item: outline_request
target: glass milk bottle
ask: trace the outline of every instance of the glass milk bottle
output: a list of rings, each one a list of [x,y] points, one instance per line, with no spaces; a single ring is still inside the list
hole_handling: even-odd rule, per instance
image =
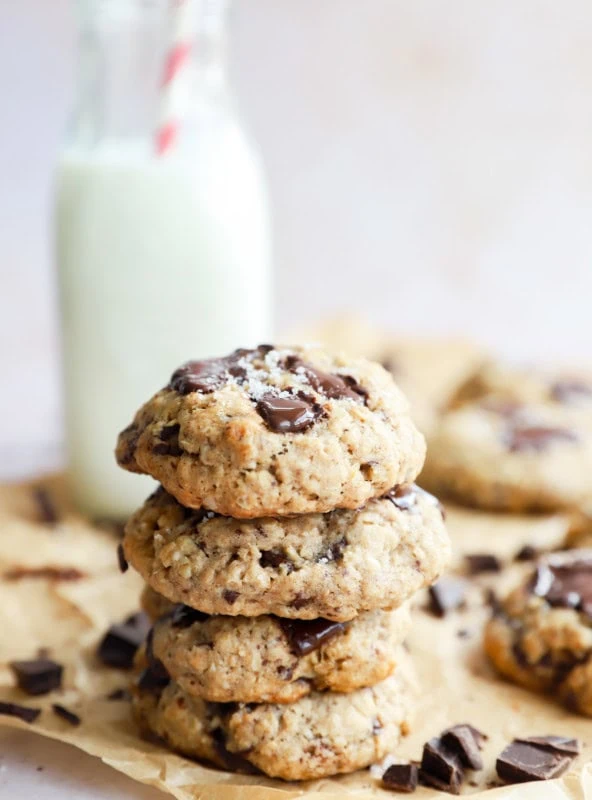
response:
[[[269,222],[265,187],[259,161],[237,118],[226,81],[224,50],[225,0],[87,0],[79,3],[82,35],[77,110],[57,167],[55,224],[61,308],[68,473],[75,502],[84,511],[96,517],[124,518],[143,501],[153,485],[150,479],[128,474],[115,465],[113,451],[118,431],[127,425],[138,406],[163,385],[174,368],[187,359],[223,354],[235,348],[269,340],[271,326]]]

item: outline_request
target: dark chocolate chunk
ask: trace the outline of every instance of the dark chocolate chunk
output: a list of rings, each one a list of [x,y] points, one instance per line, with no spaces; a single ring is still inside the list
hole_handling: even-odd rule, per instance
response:
[[[58,716],[63,719],[71,725],[76,727],[80,725],[81,721],[80,717],[76,714],[63,706],[58,704],[52,704],[52,709],[54,713]]]
[[[109,695],[108,694],[106,699],[112,701],[131,701],[131,695],[128,689],[124,688],[114,689]]]
[[[289,355],[283,361],[282,366],[290,372],[303,376],[315,391],[331,399],[339,399],[348,398],[358,401],[365,400],[367,393],[352,376],[345,376],[327,373],[313,366],[296,355]]]
[[[153,453],[160,455],[179,456],[183,454],[183,450],[179,445],[179,438],[180,424],[172,424],[162,428],[158,435],[160,442],[156,443],[152,448]]]
[[[283,433],[293,433],[305,431],[315,423],[324,413],[323,408],[311,398],[303,393],[299,393],[298,396],[279,397],[270,392],[265,394],[257,403],[256,407],[257,411],[269,428],[273,431]]]
[[[517,551],[514,557],[514,561],[530,561],[536,559],[538,555],[538,551],[531,545],[524,545],[521,549]]]
[[[552,607],[564,607],[573,608],[587,615],[592,617],[592,559],[582,558],[570,562],[560,561],[554,562],[552,557],[538,566],[532,582],[532,590],[534,594],[545,599]]]
[[[458,724],[444,731],[441,735],[442,743],[458,755],[463,766],[471,769],[478,770],[483,769],[483,761],[480,752],[485,735],[469,724]]]
[[[170,681],[170,677],[166,668],[162,662],[154,655],[153,648],[153,635],[154,629],[151,629],[146,638],[145,655],[146,653],[147,666],[141,673],[136,684],[141,691],[152,692],[158,694],[167,686]]]
[[[389,499],[398,509],[406,511],[412,511],[417,508],[420,497],[429,500],[429,502],[440,510],[443,518],[445,517],[445,509],[436,497],[415,484],[395,486],[384,495],[382,499]]]
[[[124,553],[123,545],[119,542],[117,549],[117,553],[119,568],[122,573],[124,573],[128,570],[129,566]]]
[[[294,598],[291,602],[290,605],[294,608],[298,610],[308,605],[312,602],[312,599],[303,595],[299,593]]]
[[[574,380],[560,380],[551,385],[550,390],[550,395],[553,400],[566,405],[578,404],[584,401],[592,401],[592,386],[584,381]]]
[[[497,572],[501,571],[502,566],[498,557],[492,554],[482,553],[477,553],[473,554],[465,555],[465,560],[468,570],[471,575],[475,575],[487,572]]]
[[[231,364],[228,359],[210,359],[198,361],[190,361],[177,369],[172,375],[169,386],[174,390],[183,395],[195,392],[199,392],[204,394],[211,393],[220,388],[228,381],[228,368]]]
[[[263,568],[268,567],[277,568],[284,564],[294,567],[292,563],[283,551],[273,550],[262,551],[259,559],[259,563]]]
[[[97,650],[98,657],[105,665],[122,669],[131,669],[134,658],[138,648],[145,638],[150,628],[150,622],[145,614],[135,614],[128,618],[122,623],[112,625],[105,634]]]
[[[496,770],[499,777],[507,783],[518,783],[536,780],[546,780],[554,778],[562,774],[570,765],[572,758],[560,752],[554,752],[540,746],[515,740],[506,747],[496,761]]]
[[[35,721],[41,712],[41,709],[26,707],[18,704],[0,701],[0,715],[12,716],[22,720],[23,722],[31,723]]]
[[[38,511],[39,520],[44,523],[50,525],[55,525],[59,520],[59,516],[56,508],[48,489],[42,486],[37,486],[33,488],[33,495]]]
[[[392,764],[384,773],[382,777],[382,783],[385,788],[404,793],[411,793],[416,790],[418,783],[418,767],[414,764]]]
[[[320,557],[319,561],[326,559],[329,561],[338,562],[342,560],[344,551],[347,545],[347,541],[345,537],[341,537],[341,538],[332,543],[328,549]]]
[[[421,765],[421,778],[428,784],[455,794],[459,793],[464,775],[461,759],[455,752],[445,745],[439,737],[434,737],[424,744]]]
[[[581,746],[579,740],[572,738],[559,736],[549,735],[547,736],[538,736],[523,738],[519,738],[515,740],[522,743],[534,745],[540,748],[549,750],[561,754],[575,757],[581,753]]]
[[[33,568],[23,567],[16,567],[9,570],[3,574],[3,578],[8,581],[17,581],[25,579],[46,579],[52,581],[76,581],[86,577],[85,573],[75,568],[46,566]]]
[[[223,590],[223,598],[228,604],[233,605],[239,596],[239,592],[232,590]]]
[[[140,432],[134,423],[130,423],[119,435],[118,452],[118,461],[122,466],[126,466],[132,464],[135,458],[135,453],[139,438]],[[119,452],[123,442],[125,442],[125,449],[123,452]]]
[[[322,646],[325,642],[346,630],[347,623],[336,622],[320,618],[310,620],[277,619],[289,643],[291,649],[297,656],[302,656]]]
[[[435,615],[439,617],[443,617],[449,612],[457,609],[464,605],[467,585],[465,580],[451,576],[442,576],[429,590],[429,610]]]
[[[171,616],[171,623],[173,627],[180,628],[186,628],[197,622],[202,622],[208,619],[208,615],[186,605],[178,604],[173,610]]]
[[[505,435],[505,440],[508,447],[511,452],[526,452],[531,451],[540,452],[545,450],[553,444],[561,441],[568,442],[578,442],[578,436],[571,430],[565,428],[542,426],[538,426],[523,424],[514,424],[507,431]]]
[[[10,666],[16,678],[17,684],[20,689],[30,695],[39,695],[46,694],[61,687],[63,671],[63,666],[47,658],[39,658],[39,659],[11,662]]]
[[[261,773],[259,769],[252,764],[240,753],[233,753],[228,750],[226,746],[226,737],[222,728],[217,728],[211,734],[217,754],[224,765],[229,771],[256,775]]]

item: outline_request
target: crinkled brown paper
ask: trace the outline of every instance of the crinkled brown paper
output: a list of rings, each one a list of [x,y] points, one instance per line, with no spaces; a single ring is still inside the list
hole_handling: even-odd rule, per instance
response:
[[[286,800],[295,796],[328,800],[351,796],[362,798],[394,796],[380,788],[372,770],[334,779],[295,784],[227,773],[189,761],[139,738],[130,719],[128,702],[106,700],[107,693],[126,685],[127,673],[101,666],[94,657],[95,645],[108,625],[136,610],[141,580],[130,570],[123,576],[117,568],[115,532],[93,527],[67,508],[60,479],[46,482],[60,506],[61,521],[55,526],[40,523],[30,486],[0,486],[0,699],[43,708],[43,712],[31,726],[7,716],[0,716],[0,724],[31,729],[43,735],[70,743],[137,780],[159,788],[182,800]],[[484,752],[485,770],[474,775],[479,786],[464,788],[476,798],[523,800],[592,798],[592,721],[568,713],[548,698],[539,697],[498,680],[484,661],[480,644],[481,628],[487,612],[475,587],[469,609],[438,620],[423,611],[425,596],[419,600],[410,645],[420,676],[422,691],[413,731],[396,754],[402,760],[420,757],[423,742],[451,724],[468,721],[490,736]],[[458,552],[495,552],[507,560],[525,543],[552,546],[562,543],[567,523],[560,515],[534,518],[498,516],[451,508],[447,519]],[[556,781],[487,789],[488,783],[495,781],[494,758],[513,737],[544,734],[572,735],[585,741],[584,751],[569,774]],[[64,689],[42,698],[28,698],[15,689],[6,662],[12,659],[33,657],[40,648],[48,648],[55,659],[66,665]],[[76,580],[52,580],[41,577],[10,578],[15,568],[73,567],[85,575]],[[75,729],[50,711],[51,702],[58,702],[80,715],[83,723]],[[525,567],[513,563],[496,582],[511,583]],[[415,798],[450,796],[420,787]],[[458,636],[459,630],[468,631],[468,636]]]

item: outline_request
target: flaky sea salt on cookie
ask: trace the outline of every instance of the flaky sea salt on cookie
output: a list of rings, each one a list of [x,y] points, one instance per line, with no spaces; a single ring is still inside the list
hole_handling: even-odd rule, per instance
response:
[[[382,366],[360,359],[348,360],[313,349],[262,346],[254,350],[238,350],[226,358],[190,362],[174,372],[169,383],[140,409],[131,425],[120,434],[117,449],[118,463],[127,470],[151,474],[186,507],[207,509],[238,518],[326,512],[336,508],[356,508],[395,485],[412,482],[422,467],[425,455],[425,441],[410,419],[407,401]]]

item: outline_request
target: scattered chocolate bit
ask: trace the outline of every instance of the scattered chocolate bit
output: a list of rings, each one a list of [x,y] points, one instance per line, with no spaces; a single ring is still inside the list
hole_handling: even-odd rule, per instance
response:
[[[393,764],[386,770],[382,777],[382,783],[385,788],[404,793],[411,793],[416,790],[418,783],[418,768],[416,764]]]
[[[228,604],[233,605],[239,596],[239,592],[232,590],[223,590],[223,598]]]
[[[8,581],[17,581],[25,579],[45,579],[53,581],[75,581],[85,578],[86,574],[77,568],[59,567],[48,566],[44,567],[15,567],[3,573],[3,578]]]
[[[429,589],[429,610],[435,615],[439,617],[443,617],[449,612],[457,609],[461,607],[465,604],[465,596],[467,585],[466,580],[452,576],[443,576],[433,585]]]
[[[492,554],[483,553],[467,554],[465,560],[468,570],[471,575],[476,575],[487,572],[497,572],[501,571],[502,566],[498,557]]]
[[[306,394],[299,392],[297,396],[279,397],[270,392],[263,395],[256,405],[256,409],[268,427],[273,431],[283,433],[293,433],[305,431],[315,423],[325,413],[322,407]]]
[[[390,491],[383,495],[383,499],[389,499],[398,509],[406,511],[413,511],[417,509],[420,496],[427,500],[434,506],[438,508],[445,519],[445,509],[438,499],[433,495],[415,484],[409,484],[407,485],[400,485],[393,487]]]
[[[125,556],[123,546],[120,542],[117,548],[117,553],[119,568],[122,573],[124,573],[129,569],[129,565]]]
[[[592,559],[586,559],[582,557],[570,562],[555,561],[551,558],[539,565],[535,573],[532,585],[532,590],[534,594],[545,599],[552,607],[565,607],[572,608],[592,617]]]
[[[52,704],[52,709],[56,715],[60,717],[70,724],[75,727],[80,725],[81,721],[80,717],[76,714],[63,706],[58,704]]]
[[[109,694],[106,699],[112,701],[127,701],[131,700],[131,695],[128,689],[124,688],[116,689]]]
[[[575,757],[581,753],[581,746],[579,740],[572,738],[559,736],[549,735],[547,736],[538,736],[523,738],[519,738],[515,740],[522,743],[534,745],[543,749],[547,749],[559,753]]]
[[[297,594],[290,604],[292,607],[298,610],[310,604],[312,599],[301,594]]]
[[[547,746],[543,747],[533,744],[515,740],[506,747],[496,761],[496,771],[499,777],[507,783],[519,783],[534,780],[549,780],[562,774],[569,766],[573,758],[560,751],[551,751]]]
[[[123,466],[127,466],[133,463],[135,459],[135,453],[140,435],[140,431],[134,423],[130,423],[119,435],[117,449],[118,462]]]
[[[572,431],[565,428],[541,426],[536,426],[515,424],[506,432],[505,439],[507,446],[511,452],[526,452],[531,451],[540,452],[546,449],[554,443],[562,441],[567,442],[578,442],[578,436]]]
[[[134,658],[138,648],[145,638],[150,628],[150,623],[146,614],[140,613],[129,617],[122,623],[112,625],[105,634],[97,650],[98,657],[105,665],[122,669],[131,669]]]
[[[147,662],[147,666],[141,673],[136,684],[141,691],[146,691],[158,694],[167,686],[170,681],[170,677],[166,668],[162,662],[154,655],[153,648],[153,639],[154,629],[151,629],[146,638],[145,653]]]
[[[180,604],[174,607],[171,616],[171,623],[173,627],[180,628],[186,628],[197,622],[202,622],[208,619],[208,615],[186,605]]]
[[[338,562],[342,560],[344,551],[347,545],[347,541],[345,537],[341,537],[341,538],[332,543],[325,553],[321,557],[318,561],[322,561],[325,559],[330,562]]]
[[[455,752],[445,745],[440,737],[433,737],[424,746],[420,770],[420,777],[426,784],[458,795],[464,776],[464,772],[460,758]]]
[[[179,444],[179,438],[180,424],[172,424],[162,428],[158,435],[160,441],[153,445],[152,452],[159,455],[179,456],[183,454],[183,450]]]
[[[33,487],[33,495],[38,511],[38,516],[40,521],[48,525],[55,525],[59,520],[59,516],[55,505],[47,488],[40,486]]]
[[[574,380],[560,380],[551,385],[550,390],[550,395],[552,399],[560,403],[568,405],[581,403],[583,401],[588,401],[592,399],[592,386],[584,381]]]
[[[457,754],[464,767],[480,771],[483,767],[483,761],[480,752],[485,736],[479,730],[468,724],[458,724],[444,731],[441,735],[441,740],[444,745]]]
[[[302,656],[322,646],[325,642],[346,630],[347,623],[336,622],[320,618],[309,620],[285,619],[278,619],[281,628],[289,642],[291,650],[298,656]]]
[[[0,701],[0,715],[12,716],[22,720],[23,722],[31,723],[35,721],[41,712],[41,709],[26,707],[18,704]]]
[[[277,568],[284,564],[294,567],[291,561],[282,551],[272,549],[268,551],[262,551],[259,560],[259,564],[264,568],[268,567]]]
[[[531,545],[527,544],[517,551],[514,557],[514,560],[519,562],[535,560],[538,556],[538,551]]]
[[[219,758],[228,770],[247,774],[261,774],[260,770],[244,758],[242,754],[230,752],[226,746],[226,738],[222,728],[217,728],[211,734]]]
[[[61,687],[63,671],[63,666],[54,661],[46,658],[11,662],[10,667],[16,679],[18,687],[28,694],[33,696],[46,694]]]

